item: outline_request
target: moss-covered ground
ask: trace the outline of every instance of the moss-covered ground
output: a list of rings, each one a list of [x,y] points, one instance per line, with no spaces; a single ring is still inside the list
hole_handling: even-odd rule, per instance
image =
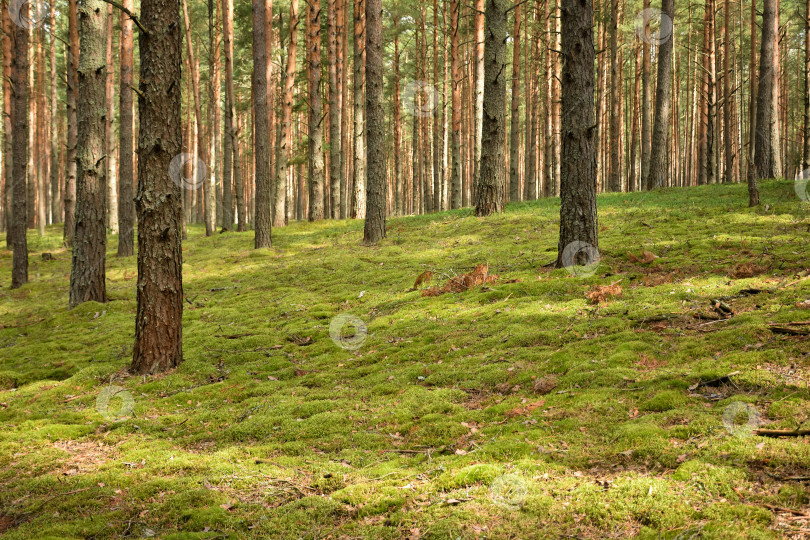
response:
[[[55,226],[42,238],[30,232],[31,284],[10,291],[11,252],[0,251],[0,532],[8,538],[507,538],[798,538],[810,531],[810,446],[806,437],[767,438],[750,434],[748,424],[787,429],[805,427],[810,416],[810,339],[795,322],[810,321],[807,241],[810,236],[810,206],[798,200],[789,181],[765,183],[760,208],[746,209],[745,185],[721,186],[599,196],[601,263],[593,277],[577,276],[546,266],[556,258],[559,200],[510,205],[503,215],[478,220],[468,210],[389,220],[388,237],[379,247],[362,247],[362,221],[299,223],[275,231],[273,250],[254,251],[252,233],[230,233],[208,238],[194,225],[184,246],[184,364],[170,373],[144,378],[127,375],[134,332],[136,258],[116,259],[115,236],[108,245],[108,302],[67,309],[70,257]],[[412,287],[418,275],[431,270],[435,286],[484,262],[499,279],[465,292],[426,297]],[[329,336],[330,321],[344,312],[364,321],[368,336],[357,350],[342,348]],[[596,285],[621,286],[622,294],[593,305],[586,296]],[[718,300],[735,311],[731,318],[716,320],[710,301]],[[773,332],[774,322],[799,335]],[[363,341],[359,328],[347,343]]]

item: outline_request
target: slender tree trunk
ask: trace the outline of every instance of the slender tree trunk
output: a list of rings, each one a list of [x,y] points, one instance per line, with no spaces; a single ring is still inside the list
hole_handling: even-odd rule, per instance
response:
[[[648,184],[649,169],[651,150],[651,135],[652,125],[651,110],[652,96],[650,76],[651,72],[651,40],[649,27],[647,19],[645,22],[645,38],[643,39],[642,54],[642,104],[641,149],[641,186],[645,188]],[[650,5],[650,0],[643,0],[644,13],[649,13]]]
[[[729,0],[724,0],[724,42],[723,57],[724,63],[723,72],[723,94],[724,96],[723,113],[725,125],[725,172],[724,181],[731,184],[734,180],[734,156],[732,148],[732,135],[733,131],[731,126],[732,110],[731,78],[732,74],[731,67],[731,47],[730,25],[731,13]]]
[[[76,228],[72,257],[72,265],[70,289],[70,308],[87,301],[106,302],[105,263],[106,259],[107,189],[105,154],[106,101],[105,16],[105,4],[100,0],[80,0],[78,9],[81,56],[79,60],[78,79],[78,127],[77,152],[78,168],[77,183]]]
[[[108,215],[107,220],[108,226],[113,234],[118,234],[119,230],[118,217],[118,195],[115,150],[115,142],[113,126],[115,115],[114,105],[115,101],[115,75],[113,51],[113,29],[114,25],[113,6],[108,4],[107,8],[106,29],[106,58],[107,72],[105,90],[106,113],[105,118],[105,140],[106,156],[104,162],[106,166],[107,188],[107,205]]]
[[[11,58],[12,114],[13,125],[12,130],[13,177],[12,198],[13,227],[12,236],[13,248],[11,289],[17,289],[28,282],[27,209],[27,163],[29,141],[28,90],[28,74],[29,70],[28,53],[29,38],[28,29],[15,24],[12,28],[13,54]],[[20,17],[26,17],[30,8],[28,4],[23,4],[20,10]]]
[[[648,189],[665,187],[668,174],[668,135],[670,123],[672,68],[672,54],[674,37],[670,35],[659,44],[658,75],[656,90],[655,119],[650,160],[650,174],[648,180]],[[673,20],[674,16],[674,0],[662,0],[661,8],[662,14]]]
[[[309,206],[309,221],[324,220],[324,158],[323,151],[321,86],[321,26],[320,17],[321,11],[319,3],[309,0],[308,4],[307,27],[307,64],[309,95]]]
[[[580,263],[583,242],[598,250],[598,225],[596,201],[596,161],[594,103],[595,71],[595,52],[593,38],[593,0],[562,0],[562,41],[561,54],[565,60],[562,66],[562,119],[561,192],[560,225],[557,266],[562,267]],[[566,257],[573,249],[575,257],[571,262]]]
[[[229,231],[233,229],[234,221],[234,192],[238,190],[238,185],[235,184],[238,161],[236,146],[236,128],[234,102],[233,67],[233,5],[232,0],[222,0],[223,42],[224,49],[226,81],[225,86],[225,100],[222,189],[223,213],[222,231]]]
[[[804,67],[803,65],[804,84],[803,107],[804,105],[803,118],[803,137],[802,160],[802,170],[805,171],[810,167],[810,0],[806,0],[805,5],[805,19],[804,24],[805,36]]]
[[[279,164],[275,196],[275,210],[273,226],[284,226],[284,208],[286,187],[291,177],[292,170],[289,165],[293,157],[292,114],[294,95],[299,18],[298,9],[298,0],[291,0],[289,31],[290,41],[288,45],[286,68],[283,79],[282,109],[280,147],[280,151],[277,160]],[[286,200],[287,204],[292,205],[293,200]]]
[[[353,10],[354,22],[354,38],[353,45],[354,49],[353,74],[353,105],[354,109],[353,126],[354,133],[353,192],[352,217],[358,219],[364,219],[366,207],[366,156],[365,111],[364,107],[365,93],[365,60],[366,56],[365,45],[365,0],[354,0]]]
[[[510,0],[486,0],[486,20],[484,89],[482,146],[479,178],[474,199],[476,203],[476,216],[487,216],[493,213],[503,211],[504,189],[506,174],[505,140],[506,134],[505,107],[506,102],[507,60],[507,11],[511,5]]]
[[[634,79],[634,88],[632,96],[630,136],[629,168],[627,191],[632,192],[638,189],[640,177],[640,171],[638,166],[637,153],[639,138],[638,128],[639,120],[639,104],[641,92],[641,73],[642,55],[641,48],[637,42],[634,56],[635,60]]]
[[[621,192],[623,180],[621,117],[622,117],[622,88],[623,82],[621,76],[621,52],[619,48],[619,38],[618,27],[620,22],[621,12],[620,0],[612,0],[610,27],[610,136],[609,144],[610,148],[609,178],[608,185],[611,192]]]
[[[140,33],[140,68],[138,168],[138,191],[136,199],[139,226],[138,255],[137,311],[132,371],[141,374],[151,374],[174,368],[182,362],[182,327],[183,299],[181,239],[182,227],[181,190],[166,173],[173,157],[179,154],[182,146],[181,111],[181,79],[182,39],[179,0],[141,0],[141,19],[149,34]]]
[[[44,28],[32,29],[36,43],[36,52],[37,62],[35,69],[38,75],[36,84],[34,88],[37,114],[35,127],[36,131],[33,148],[33,156],[36,178],[36,194],[37,226],[40,237],[44,236],[47,223],[47,196],[49,179],[47,172],[49,146],[45,140],[48,122],[47,118],[48,112],[46,105],[45,75],[46,77],[44,48],[45,34]]]
[[[475,8],[473,14],[474,64],[475,68],[474,119],[474,144],[473,167],[473,190],[478,183],[480,175],[483,123],[484,86],[485,82],[484,67],[485,29],[485,5],[487,0],[474,0]]]
[[[399,14],[394,14],[394,56],[393,60],[394,82],[394,93],[392,97],[393,115],[393,134],[394,188],[395,192],[394,205],[394,213],[397,215],[404,215],[403,196],[403,177],[401,151],[402,139],[401,105],[400,94],[401,91],[400,80]]]
[[[387,189],[385,155],[385,123],[383,103],[384,72],[382,21],[383,12],[381,0],[365,0],[366,40],[366,104],[368,143],[368,151],[367,180],[368,194],[364,233],[364,244],[374,244],[386,237],[386,217]]]
[[[15,226],[13,215],[13,195],[15,183],[13,164],[13,143],[12,96],[13,92],[11,82],[14,75],[12,68],[12,36],[14,31],[8,9],[7,2],[3,2],[1,6],[0,20],[2,24],[2,34],[3,70],[3,117],[2,121],[3,129],[3,171],[4,179],[3,206],[5,210],[6,242],[6,249],[13,250],[13,233]],[[71,92],[68,87],[68,98]]]
[[[208,102],[209,134],[209,149],[210,165],[206,182],[208,187],[208,195],[205,202],[207,221],[210,220],[213,224],[212,235],[217,224],[221,223],[222,217],[221,179],[222,175],[220,112],[221,97],[220,90],[220,44],[218,26],[219,17],[217,13],[219,5],[218,0],[208,0],[209,30],[209,98]],[[210,236],[207,225],[206,226],[206,235]]]
[[[441,102],[432,103],[433,127],[433,144],[432,148],[433,166],[433,206],[434,211],[441,211],[441,180],[442,174],[440,160],[441,162],[442,142],[442,132],[440,112]],[[434,95],[438,97],[439,73],[439,39],[438,0],[433,0],[433,85]]]
[[[51,84],[50,103],[50,162],[49,166],[51,193],[50,198],[51,206],[50,210],[51,218],[51,223],[61,223],[60,200],[59,141],[58,120],[57,86],[55,83],[57,79],[56,54],[56,32],[50,31],[50,69],[49,74],[50,80],[55,82]],[[56,28],[56,19],[55,2],[50,2],[50,25],[52,30]]]
[[[520,90],[520,61],[521,39],[521,7],[519,3],[514,9],[513,46],[512,68],[511,101],[510,148],[509,167],[510,171],[509,188],[509,200],[514,202],[520,200],[520,120],[520,105],[521,101]]]
[[[452,109],[452,166],[451,189],[451,209],[461,209],[462,199],[461,156],[461,94],[462,76],[459,59],[459,0],[450,0],[451,63]]]
[[[780,122],[780,112],[781,108],[780,99],[780,76],[781,68],[780,35],[780,0],[774,0],[773,14],[774,18],[774,37],[772,67],[773,73],[771,79],[773,87],[771,97],[772,98],[771,127],[771,151],[772,173],[771,178],[777,178],[782,177],[784,172],[781,151],[782,136]]]
[[[121,13],[120,71],[120,99],[119,172],[119,234],[118,257],[126,257],[134,255],[134,202],[133,198],[134,176],[134,123],[133,94],[132,87],[134,83],[133,76],[134,61],[133,50],[133,23],[127,14]],[[131,12],[134,7],[134,0],[122,0],[122,5]]]
[[[338,29],[337,0],[328,0],[327,31],[328,46],[327,50],[328,62],[328,75],[329,105],[330,109],[329,120],[330,141],[329,150],[329,180],[331,201],[330,206],[331,219],[336,219],[340,218],[341,154],[341,94],[338,81]]]
[[[269,60],[266,47],[266,22],[267,0],[252,0],[253,45],[253,66],[252,83],[254,118],[254,138],[253,151],[254,155],[256,196],[255,207],[255,232],[254,245],[256,249],[272,247],[271,233],[272,221],[272,202],[270,157],[270,129],[268,111],[268,82]]]

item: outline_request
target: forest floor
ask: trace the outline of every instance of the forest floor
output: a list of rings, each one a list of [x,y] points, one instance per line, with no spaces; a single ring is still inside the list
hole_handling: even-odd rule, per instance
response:
[[[810,301],[808,250],[810,207],[797,199],[791,182],[765,182],[759,209],[748,209],[745,185],[715,186],[599,196],[601,264],[591,278],[549,268],[557,252],[558,199],[509,205],[505,214],[478,220],[467,210],[389,220],[388,238],[376,248],[361,247],[362,221],[299,223],[274,231],[274,249],[253,251],[253,232],[204,236],[203,228],[192,226],[184,246],[184,364],[170,373],[144,378],[127,375],[134,332],[136,258],[117,259],[114,235],[108,244],[108,303],[67,308],[70,257],[55,226],[43,237],[31,232],[31,284],[10,291],[11,253],[0,250],[0,534],[11,538],[495,538],[801,538],[810,534],[810,444],[806,437],[768,438],[751,434],[753,427],[794,429],[810,420],[810,325]],[[424,290],[470,271],[487,263],[490,279],[463,292],[426,296]],[[343,329],[343,340],[330,338],[330,323],[343,312],[360,318],[368,331]],[[719,319],[713,299],[734,312]]]

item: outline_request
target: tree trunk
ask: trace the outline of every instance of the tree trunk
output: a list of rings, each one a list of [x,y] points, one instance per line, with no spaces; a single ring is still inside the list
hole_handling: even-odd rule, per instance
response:
[[[341,126],[340,122],[341,116],[341,94],[338,81],[338,43],[337,0],[328,0],[328,28],[327,37],[329,46],[327,51],[328,61],[328,81],[330,114],[329,119],[330,140],[329,151],[329,180],[331,201],[330,208],[331,219],[338,219],[340,215],[341,162]]]
[[[650,162],[650,171],[648,181],[648,189],[660,188],[665,186],[668,170],[668,135],[670,127],[672,66],[673,35],[665,36],[661,35],[658,58],[658,76],[656,90],[655,115]],[[661,8],[662,16],[667,16],[671,22],[674,16],[674,0],[662,0]]]
[[[622,136],[621,128],[622,110],[622,87],[623,83],[621,75],[621,52],[619,48],[619,35],[618,30],[621,14],[621,5],[620,0],[612,0],[610,27],[610,136],[609,144],[610,148],[609,178],[608,185],[611,192],[621,192],[623,181]]]
[[[28,282],[27,209],[27,163],[29,138],[28,93],[28,73],[29,69],[28,54],[28,28],[15,24],[11,29],[13,37],[13,54],[11,58],[12,96],[12,132],[13,176],[12,199],[13,226],[12,237],[13,245],[12,278],[11,289],[17,289]],[[29,4],[23,4],[20,9],[20,17],[26,17],[29,9]]]
[[[803,74],[804,76],[804,89],[803,104],[804,108],[803,117],[803,138],[802,161],[802,170],[805,171],[810,167],[810,0],[806,0],[805,5],[805,22],[804,26],[805,34],[805,44]]]
[[[485,83],[484,90],[482,146],[479,178],[474,199],[476,203],[476,216],[484,216],[503,211],[504,189],[506,174],[505,139],[506,133],[505,110],[506,99],[507,61],[507,10],[511,7],[510,0],[486,0],[485,68],[484,73]]]
[[[366,153],[365,112],[364,108],[365,66],[366,53],[365,48],[365,8],[364,0],[354,0],[353,12],[354,20],[354,38],[353,45],[354,49],[353,74],[353,102],[354,112],[353,123],[354,135],[353,192],[352,217],[358,219],[364,219],[366,208]]]
[[[56,34],[52,31],[50,35],[50,67],[49,76],[52,81],[50,99],[50,162],[49,166],[51,191],[50,199],[51,205],[50,211],[52,224],[61,222],[60,201],[59,140],[58,123],[58,105],[57,98],[58,90],[55,82],[57,78],[56,55]],[[51,29],[56,29],[56,19],[55,2],[50,2],[50,23]]]
[[[652,97],[650,76],[651,72],[651,40],[646,19],[644,22],[645,26],[642,50],[642,87],[641,152],[641,188],[648,186],[649,169],[651,150],[651,132],[652,126],[651,109]],[[650,5],[650,0],[643,0],[644,13],[649,13]]]
[[[452,111],[452,165],[451,188],[451,209],[461,209],[462,201],[461,156],[461,94],[462,76],[459,59],[459,0],[450,0],[451,63]]]
[[[3,117],[2,121],[3,129],[3,171],[4,179],[3,202],[6,233],[6,249],[13,250],[13,232],[14,228],[13,211],[14,172],[13,167],[13,140],[12,135],[13,129],[12,112],[12,79],[13,75],[12,66],[12,35],[14,31],[7,6],[7,2],[3,2],[1,6],[0,20],[2,24],[2,35],[3,71]],[[70,93],[68,88],[68,100]]]
[[[87,301],[106,302],[105,262],[106,258],[107,192],[105,149],[106,105],[105,11],[105,3],[100,0],[80,0],[78,8],[80,44],[81,52],[78,73],[78,95],[77,182],[76,227],[72,257],[72,265],[70,289],[70,308]]]
[[[307,63],[309,98],[308,144],[309,156],[309,221],[324,220],[324,166],[322,122],[321,75],[321,28],[320,17],[321,11],[319,3],[310,0],[308,4],[307,25]]]
[[[484,109],[484,96],[485,76],[484,72],[485,56],[485,5],[488,0],[475,0],[475,7],[473,16],[474,30],[475,88],[474,115],[474,125],[473,188],[475,190],[479,180],[481,168],[483,123]]]
[[[433,202],[432,207],[434,211],[441,211],[441,174],[442,174],[440,162],[442,147],[442,140],[441,119],[439,109],[441,105],[437,99],[437,103],[432,103],[433,127],[433,143],[432,147],[433,167]],[[439,45],[438,0],[433,0],[433,88],[434,96],[438,96],[439,74],[439,55],[438,51]]]
[[[129,16],[122,12],[121,17],[120,74],[119,150],[119,234],[118,257],[126,257],[134,255],[134,203],[133,199],[134,175],[134,123],[133,94],[132,87],[134,83],[133,76],[134,59],[133,54],[133,23]],[[134,7],[134,0],[122,0],[122,5],[131,12]]]
[[[394,56],[393,60],[394,82],[394,92],[392,97],[393,115],[393,141],[394,181],[393,181],[395,193],[394,204],[394,214],[400,216],[404,214],[404,207],[403,202],[404,198],[402,160],[402,129],[400,92],[401,94],[400,79],[399,14],[395,13],[393,23],[394,31]]]
[[[181,113],[181,79],[182,39],[179,0],[141,0],[141,21],[150,32],[139,34],[140,72],[138,157],[138,191],[136,201],[139,227],[138,244],[137,316],[131,371],[141,374],[151,374],[174,368],[182,362],[182,325],[183,303],[181,234],[182,230],[181,190],[166,173],[173,158],[180,153],[182,144]]]
[[[292,113],[294,95],[299,17],[298,12],[298,0],[291,0],[290,9],[289,37],[290,41],[288,45],[286,68],[283,78],[282,111],[281,123],[280,148],[277,160],[279,173],[276,180],[274,226],[282,226],[285,222],[285,216],[284,211],[287,186],[292,172],[289,163],[293,158]],[[286,203],[291,206],[293,201],[289,199]]]
[[[781,135],[780,116],[781,105],[780,102],[780,74],[781,68],[780,35],[780,0],[774,0],[773,14],[774,20],[774,38],[772,66],[773,73],[771,78],[773,87],[771,97],[773,101],[771,115],[771,151],[772,173],[771,178],[778,178],[783,176],[783,165],[781,151],[782,133]]]
[[[562,114],[561,131],[562,135],[560,233],[559,237],[557,267],[562,267],[581,262],[578,256],[583,251],[576,246],[586,243],[598,250],[598,225],[596,201],[596,149],[595,145],[596,125],[594,116],[595,56],[593,37],[593,0],[562,0],[561,12],[562,20],[562,36],[561,52],[564,60],[562,67]],[[576,252],[573,262],[566,259],[573,243]]]
[[[208,102],[209,134],[209,149],[210,165],[206,182],[208,187],[208,195],[205,202],[207,218],[213,222],[213,229],[220,223],[223,217],[221,192],[222,166],[221,154],[220,109],[220,45],[219,34],[217,25],[219,20],[217,12],[219,5],[218,0],[208,0],[209,30],[209,98]]]
[[[366,181],[368,193],[364,231],[364,244],[374,244],[386,237],[386,215],[387,191],[385,152],[385,123],[383,99],[384,73],[382,22],[382,0],[365,0],[366,40],[366,103],[368,152],[367,175]]]
[[[749,194],[749,207],[757,206],[759,202],[758,178],[774,178],[774,166],[772,158],[771,126],[773,111],[773,82],[775,67],[773,63],[776,45],[777,29],[777,20],[775,14],[775,0],[763,0],[762,32],[757,100],[755,146],[754,164],[755,168],[754,174],[749,174],[748,190]]]
[[[511,92],[510,154],[509,161],[510,176],[509,181],[509,200],[513,202],[520,200],[520,126],[520,105],[521,101],[520,90],[520,61],[521,39],[521,5],[517,4],[514,9],[513,46]]]
[[[104,162],[106,166],[107,190],[107,209],[108,213],[107,220],[108,226],[113,234],[118,234],[119,230],[118,217],[118,195],[115,150],[115,142],[113,125],[115,117],[115,87],[114,83],[115,75],[113,51],[113,28],[114,24],[113,13],[113,6],[108,4],[107,8],[106,29],[106,61],[107,71],[105,89],[106,114],[105,119],[105,142],[106,156]]]
[[[238,164],[236,145],[236,133],[234,100],[233,69],[233,0],[222,0],[223,42],[224,49],[226,78],[225,89],[224,139],[223,146],[223,174],[222,183],[223,214],[222,231],[229,231],[233,229],[234,221],[234,192],[239,190],[235,183]]]
[[[252,82],[254,117],[254,144],[253,148],[255,167],[255,185],[256,189],[255,212],[255,230],[254,247],[258,249],[271,247],[272,208],[271,174],[269,157],[271,153],[270,142],[270,131],[268,111],[268,82],[269,60],[266,55],[266,22],[267,0],[253,0],[252,20],[253,26],[253,67]]]

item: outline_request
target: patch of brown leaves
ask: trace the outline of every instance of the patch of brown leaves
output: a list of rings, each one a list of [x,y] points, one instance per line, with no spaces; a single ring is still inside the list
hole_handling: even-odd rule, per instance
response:
[[[626,254],[627,257],[630,262],[638,264],[648,264],[652,262],[659,257],[646,249],[642,249],[640,256],[636,256],[632,253],[628,251]]]
[[[729,274],[730,278],[739,279],[748,278],[760,275],[766,272],[769,268],[746,261],[745,263],[739,263],[735,265]]]
[[[439,296],[446,293],[455,293],[464,292],[476,286],[496,282],[499,276],[488,273],[488,265],[484,264],[479,264],[469,273],[451,278],[443,287],[432,287],[422,291],[422,297],[428,297]]]
[[[617,284],[620,282],[615,282],[606,286],[598,285],[589,290],[586,295],[591,304],[601,304],[606,302],[610,298],[620,297],[622,294],[622,288]]]

